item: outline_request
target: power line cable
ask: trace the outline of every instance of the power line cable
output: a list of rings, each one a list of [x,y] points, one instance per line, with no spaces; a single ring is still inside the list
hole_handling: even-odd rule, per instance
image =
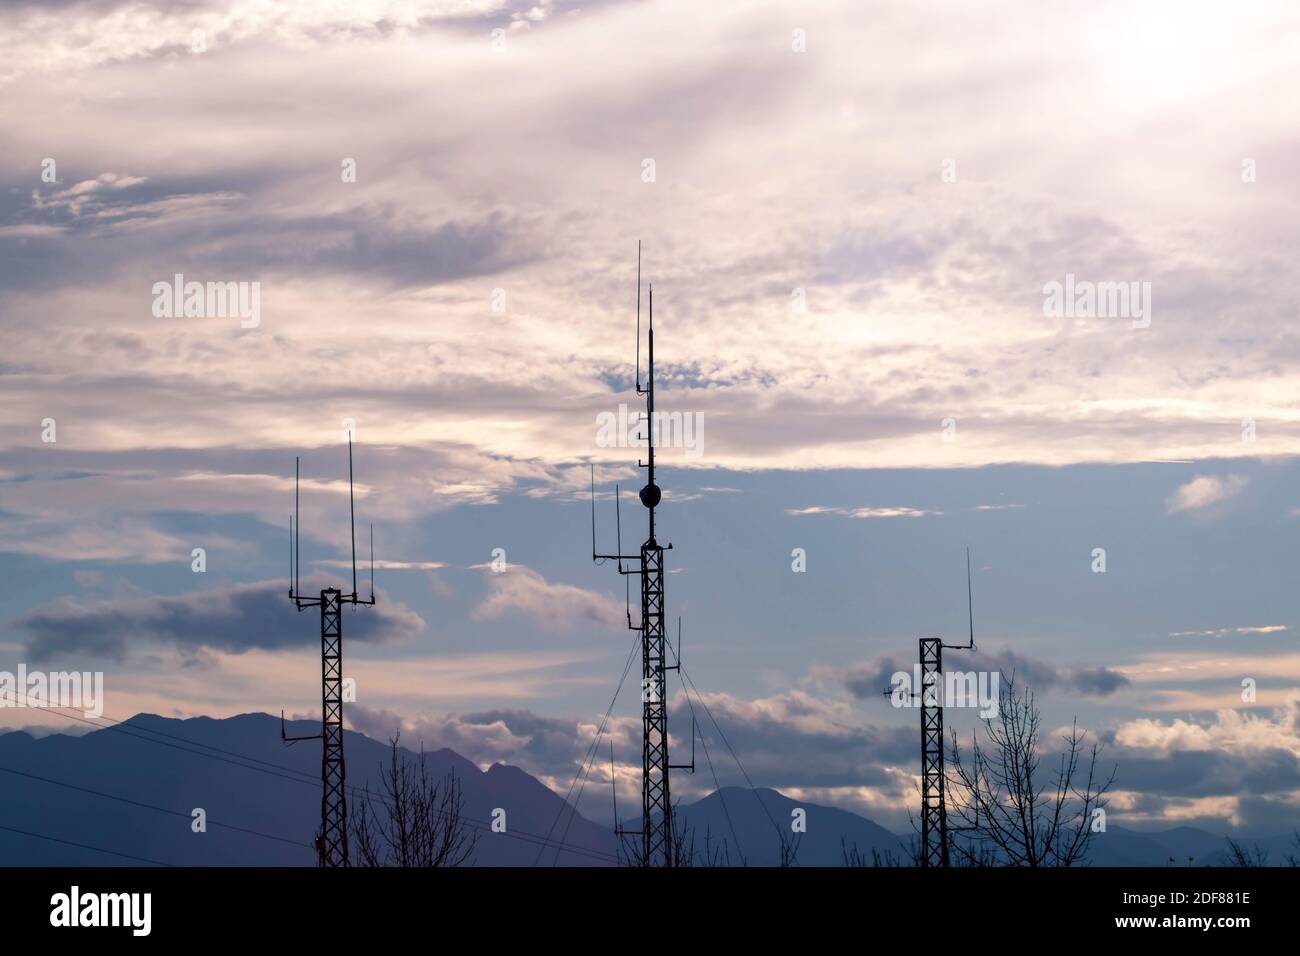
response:
[[[248,765],[214,754],[179,746],[130,732],[123,725],[136,729],[145,729],[106,715],[100,715],[100,719],[111,721],[114,726],[106,726],[73,713],[65,713],[60,708],[41,702],[38,706],[59,716],[85,723],[100,730],[119,732],[145,742],[157,744],[245,769],[253,770],[283,779],[315,787],[319,785],[319,781],[295,769],[219,748],[211,748],[266,767]],[[572,846],[563,846],[568,852],[609,863],[618,863],[618,856],[594,849]],[[544,849],[549,841],[540,835],[518,830],[500,832],[511,838],[532,844],[541,844]],[[364,794],[367,799],[377,799],[386,806],[390,806],[380,795],[372,794],[354,785],[346,785],[354,796]],[[491,832],[491,824],[462,818],[462,823],[480,831]],[[158,731],[150,731],[172,739],[203,747],[207,745]],[[7,696],[8,692],[0,691],[0,696]],[[446,816],[446,812],[437,812],[439,816]],[[278,768],[279,772],[268,768]]]
[[[786,846],[785,835],[760,797],[757,790],[739,758],[716,719],[711,712],[699,691],[695,683],[679,660],[680,673],[695,691],[697,698],[716,729],[720,738],[738,767],[764,813],[776,832],[783,848]]]
[[[587,760],[587,766],[583,773],[582,780],[570,814],[561,837],[561,843],[567,839],[567,835],[577,813],[577,809],[594,765],[599,742],[606,728],[615,703],[630,671],[636,649],[640,642],[639,638],[634,642],[618,686],[615,691],[614,696],[598,731]],[[559,853],[558,848],[552,866],[558,865]]]
[[[577,806],[585,787],[586,777],[615,704],[632,666],[640,640],[639,635],[632,643],[620,680],[598,727],[596,735],[588,749],[582,764],[570,784],[562,805],[557,811],[556,816],[547,832],[546,838],[549,839],[569,803],[569,799],[578,780],[579,774],[583,776],[582,789],[579,790],[577,800],[573,802],[570,816],[560,840],[562,844],[577,813]],[[534,867],[539,864],[545,851],[544,846],[534,863]],[[560,854],[557,849],[556,864]]]
[[[719,797],[727,823],[742,863],[745,857],[728,808],[710,752],[703,734],[699,734],[699,739],[705,753],[710,772],[715,784],[715,791]],[[695,709],[690,697],[690,693],[679,671],[679,678],[691,713],[693,726],[697,723]],[[680,666],[680,659],[674,656]]]
[[[20,776],[130,805],[192,820],[192,813],[157,806],[132,799],[53,779],[8,767],[0,766],[0,771]],[[206,823],[213,826],[236,831],[246,834],[310,849],[314,849],[311,844],[257,831],[242,827],[217,821],[207,818]]]
[[[157,866],[172,867],[172,864],[154,860],[104,848],[81,843],[9,826],[0,825],[0,830],[16,833],[26,836],[120,857]]]

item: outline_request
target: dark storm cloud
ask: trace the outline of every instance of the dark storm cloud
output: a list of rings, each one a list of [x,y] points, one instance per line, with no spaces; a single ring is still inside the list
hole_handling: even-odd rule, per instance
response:
[[[26,653],[33,662],[81,654],[122,661],[136,645],[171,645],[185,652],[212,651],[239,653],[251,650],[280,650],[311,645],[318,640],[317,630],[304,622],[287,599],[284,581],[265,581],[175,596],[151,596],[80,603],[65,599],[33,609],[12,622],[16,629],[27,636]],[[348,640],[383,642],[410,638],[425,627],[422,618],[403,604],[381,600],[376,607],[347,612]],[[313,585],[304,581],[303,590],[311,594]]]
[[[1279,748],[1240,750],[1175,750],[1165,755],[1153,756],[1145,752],[1120,748],[1109,750],[1107,756],[1120,764],[1122,788],[1185,798],[1232,796],[1239,797],[1282,792],[1300,789],[1300,757],[1288,750]]]
[[[699,732],[714,753],[714,762],[727,770],[728,782],[744,783],[728,752],[734,750],[752,781],[770,781],[772,786],[808,788],[873,787],[891,791],[901,782],[893,768],[910,765],[916,758],[916,733],[913,727],[867,725],[858,722],[848,710],[835,702],[799,691],[789,691],[773,697],[751,701],[724,694],[706,694],[695,704]],[[678,694],[672,709],[685,722],[678,732],[689,734],[690,709],[685,698]]]
[[[1008,679],[1014,677],[1017,683],[1038,691],[1059,690],[1073,694],[1102,697],[1108,696],[1130,684],[1129,678],[1118,671],[1104,667],[1060,666],[1041,660],[1027,657],[1008,650],[993,652],[977,652],[962,659],[960,670],[998,672]],[[892,674],[901,671],[911,674],[916,662],[884,655],[851,667],[843,678],[845,687],[858,699],[868,699],[881,694],[890,686]]]

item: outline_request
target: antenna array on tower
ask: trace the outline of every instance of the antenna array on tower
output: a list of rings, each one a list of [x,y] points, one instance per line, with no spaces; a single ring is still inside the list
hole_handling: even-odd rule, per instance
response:
[[[653,290],[650,286],[647,343],[648,366],[645,388],[640,385],[640,312],[641,248],[638,242],[637,291],[637,346],[636,393],[646,397],[647,460],[637,465],[646,469],[647,479],[638,496],[648,513],[648,535],[635,556],[621,553],[621,520],[617,487],[615,497],[618,542],[616,554],[600,554],[596,551],[594,497],[594,464],[592,468],[592,521],[593,561],[615,560],[620,574],[639,576],[641,588],[641,617],[634,626],[628,609],[629,628],[642,634],[642,819],[640,831],[618,830],[623,837],[640,836],[637,859],[641,866],[675,866],[670,776],[671,769],[694,770],[694,761],[689,765],[671,765],[669,758],[668,716],[665,674],[681,665],[668,665],[665,629],[664,552],[673,546],[659,544],[656,535],[656,510],[663,497],[655,477],[655,406]]]
[[[287,743],[317,739],[322,741],[322,783],[321,828],[316,839],[319,864],[328,867],[349,866],[345,767],[343,747],[343,724],[342,605],[371,606],[375,604],[373,581],[373,524],[370,529],[371,551],[371,585],[369,599],[359,599],[357,592],[354,501],[351,434],[349,432],[348,453],[352,586],[351,593],[345,594],[336,588],[322,588],[318,596],[302,597],[300,581],[299,461],[295,460],[294,514],[290,520],[290,584],[288,595],[299,611],[313,607],[320,607],[322,678],[322,731],[319,735],[287,736],[282,717],[281,737]]]

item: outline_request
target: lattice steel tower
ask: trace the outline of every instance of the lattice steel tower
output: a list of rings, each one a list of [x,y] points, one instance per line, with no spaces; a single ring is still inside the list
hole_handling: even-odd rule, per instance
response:
[[[946,806],[946,782],[944,748],[944,706],[945,684],[942,660],[942,649],[974,650],[975,646],[973,632],[973,603],[971,591],[969,548],[967,556],[969,639],[966,645],[947,645],[939,638],[919,638],[920,690],[912,695],[920,700],[921,722],[921,838],[919,866],[924,867],[948,867],[950,863],[949,842]],[[886,696],[893,696],[895,690],[886,690]]]
[[[349,866],[346,779],[343,738],[343,644],[342,605],[371,606],[375,604],[373,580],[373,525],[371,529],[371,582],[369,600],[359,599],[357,592],[354,505],[351,436],[349,432],[348,449],[350,518],[352,553],[352,592],[346,595],[336,588],[323,588],[317,597],[302,597],[299,576],[298,459],[295,463],[295,513],[290,522],[290,561],[291,583],[288,595],[299,611],[313,607],[320,607],[322,678],[322,732],[318,735],[289,737],[285,733],[283,711],[281,734],[286,743],[317,739],[322,740],[322,771],[321,828],[315,840],[320,867]]]
[[[674,863],[670,769],[694,770],[692,765],[671,765],[669,758],[668,717],[665,672],[678,669],[681,664],[668,665],[665,629],[664,552],[673,546],[659,544],[656,535],[656,509],[663,495],[655,480],[655,412],[653,317],[653,287],[649,288],[648,375],[645,389],[641,388],[639,355],[640,333],[640,246],[638,242],[637,299],[638,352],[635,393],[646,396],[647,461],[637,465],[647,470],[647,482],[638,495],[648,514],[648,535],[636,556],[621,554],[621,520],[617,555],[601,555],[596,552],[594,514],[594,476],[593,481],[593,561],[616,560],[620,574],[639,576],[641,587],[641,616],[639,624],[628,626],[642,635],[642,753],[643,775],[642,798],[642,827],[640,831],[619,830],[622,835],[640,835],[639,865],[672,867]],[[636,562],[636,567],[624,567],[623,561]]]

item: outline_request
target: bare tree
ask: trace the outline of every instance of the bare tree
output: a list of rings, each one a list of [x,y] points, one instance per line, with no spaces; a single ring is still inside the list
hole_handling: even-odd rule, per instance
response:
[[[674,856],[674,866],[711,868],[732,866],[728,841],[724,838],[719,840],[712,837],[710,829],[706,828],[703,840],[703,849],[697,850],[696,845],[695,828],[684,824],[678,825],[681,815],[674,813],[674,826],[675,834],[673,846]]]
[[[405,756],[398,748],[398,735],[390,739],[390,758],[387,764],[380,763],[380,793],[372,795],[367,784],[361,797],[353,799],[350,815],[350,828],[355,849],[355,865],[371,867],[452,867],[464,864],[471,858],[476,847],[478,834],[463,817],[463,796],[459,781],[452,772],[439,782],[432,779],[422,747],[417,761]]]
[[[1228,849],[1222,857],[1223,865],[1233,867],[1268,867],[1269,851],[1256,844],[1247,844],[1228,837],[1226,841],[1228,845]]]
[[[984,721],[985,743],[973,733],[969,758],[965,755],[954,732],[950,746],[948,780],[950,849],[956,864],[1039,867],[1085,864],[1096,812],[1107,805],[1106,795],[1115,781],[1115,769],[1103,780],[1098,771],[1100,744],[1085,745],[1086,734],[1075,720],[1061,739],[1062,747],[1054,773],[1041,767],[1041,718],[1032,691],[1022,691],[1004,674],[997,715]]]
[[[733,865],[727,839],[715,840],[706,828],[702,850],[696,848],[696,828],[688,826],[676,803],[671,814],[672,840],[672,866],[677,867],[729,867]],[[640,833],[623,832],[621,837],[618,855],[620,865],[635,867],[645,865],[643,846]],[[745,862],[742,856],[738,865],[744,866]]]
[[[1250,844],[1227,837],[1228,850],[1220,857],[1223,866],[1236,867],[1268,867],[1270,851],[1256,843]],[[1288,850],[1285,856],[1287,867],[1300,867],[1300,857]],[[1292,845],[1300,851],[1300,831],[1293,831]]]
[[[870,861],[855,843],[850,846],[841,837],[843,867],[908,867],[917,866],[917,842],[913,839],[900,853],[888,848],[882,853],[878,848],[872,848]]]
[[[784,868],[796,866],[799,846],[802,841],[803,834],[798,834],[792,840],[787,840],[784,835],[778,831],[780,842],[780,858],[779,867]]]

